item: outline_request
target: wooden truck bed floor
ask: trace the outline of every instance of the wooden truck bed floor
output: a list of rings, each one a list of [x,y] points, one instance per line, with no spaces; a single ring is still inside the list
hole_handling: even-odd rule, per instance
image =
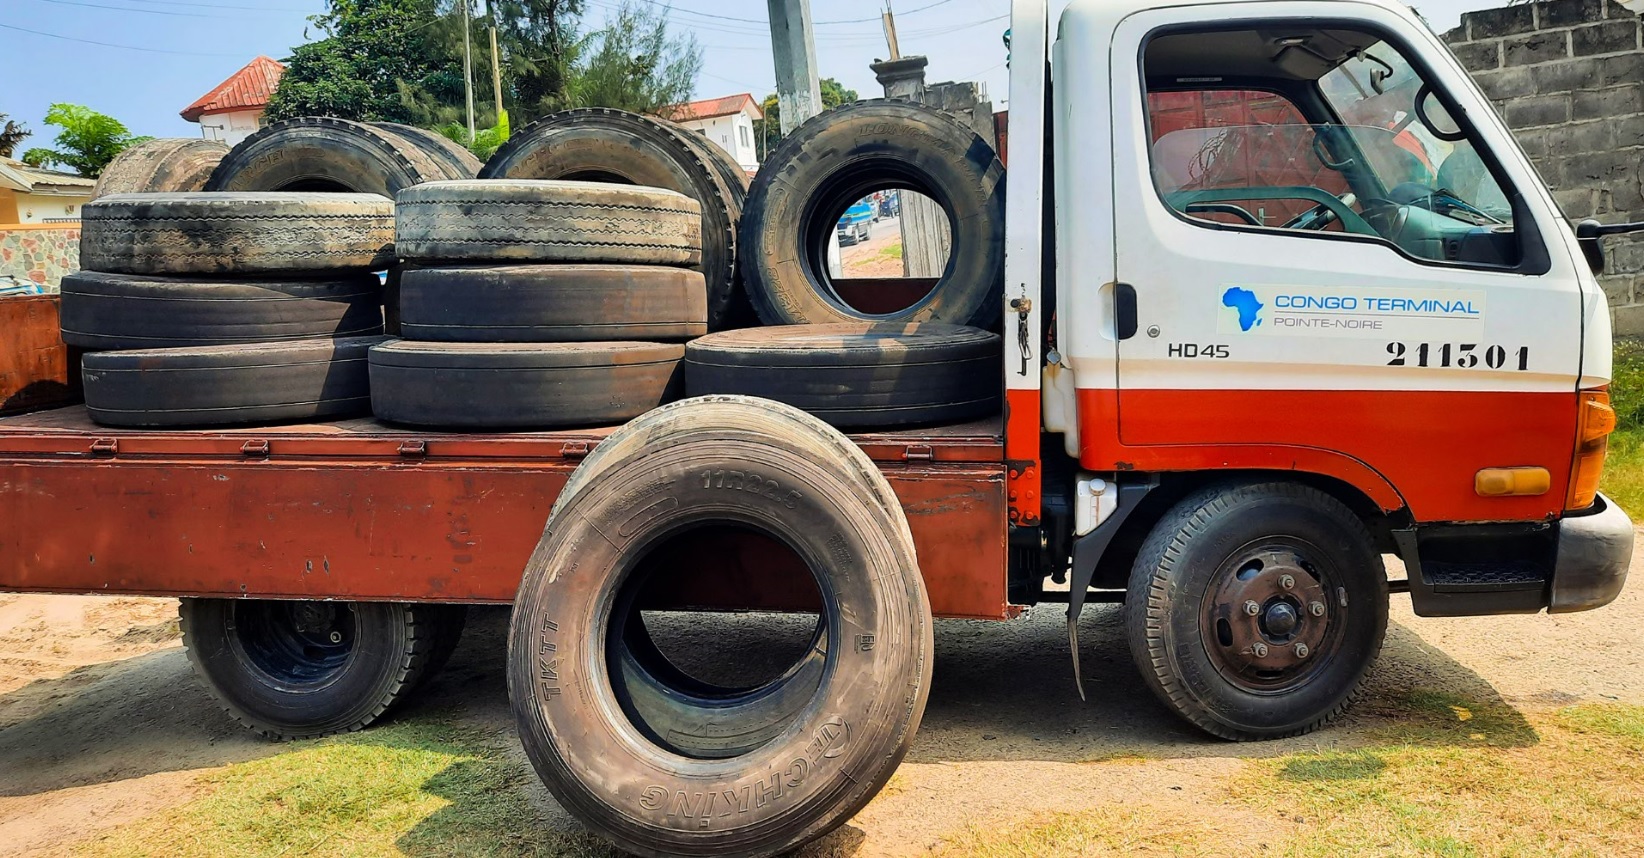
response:
[[[45,592],[489,603],[509,602],[558,492],[578,463],[612,428],[502,433],[448,433],[387,426],[372,419],[221,430],[119,430],[96,426],[77,406],[0,418],[0,590]],[[1017,613],[1006,599],[1007,515],[1002,418],[996,417],[963,424],[851,436],[880,466],[905,506],[936,616],[1004,619]],[[757,536],[678,553],[680,590],[695,605],[758,608],[803,607],[770,570],[790,557]]]

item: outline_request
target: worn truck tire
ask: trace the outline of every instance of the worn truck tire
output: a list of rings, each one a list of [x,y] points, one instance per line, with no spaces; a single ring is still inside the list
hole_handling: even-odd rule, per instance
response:
[[[689,265],[700,261],[702,245],[698,204],[681,194],[657,188],[547,180],[473,180],[428,183],[406,190],[397,196],[396,250],[403,259],[420,262],[506,262]]]
[[[61,284],[60,310],[63,342],[91,350],[150,349],[373,335],[382,334],[381,290],[377,276],[365,273],[310,280],[199,280],[80,271],[65,277]]]
[[[1310,732],[1340,716],[1357,696],[1380,651],[1388,618],[1387,575],[1371,535],[1360,518],[1339,500],[1315,488],[1287,482],[1211,485],[1178,502],[1151,530],[1133,565],[1123,612],[1130,652],[1148,685],[1169,708],[1210,734],[1233,740],[1284,738]]]
[[[85,399],[90,418],[103,425],[133,428],[230,425],[352,417],[371,413],[366,352],[384,337],[356,337],[336,340],[303,340],[275,343],[90,353],[81,360]]]
[[[633,342],[569,343],[438,343],[397,340],[371,349],[370,362],[373,410],[379,419],[409,425],[446,428],[548,428],[609,425],[624,422],[675,398],[680,387],[678,369],[684,346]]]
[[[520,265],[422,268],[403,271],[400,276],[399,307],[402,334],[408,339],[426,341],[490,342],[681,341],[706,334],[706,293],[702,273],[686,269],[658,266],[570,265]]]
[[[163,275],[300,274],[382,270],[393,261],[394,203],[375,194],[275,193],[190,193],[114,195],[86,204],[82,209],[80,262],[82,269],[114,273]]]
[[[145,141],[125,149],[106,166],[99,176],[92,195],[92,200],[113,194],[200,191],[216,166],[230,149],[225,143],[192,138],[160,138]]]
[[[449,607],[416,604],[183,598],[179,610],[184,647],[198,677],[227,712],[247,728],[274,740],[304,739],[360,730],[372,724],[406,699],[430,673],[442,632],[441,623],[449,618]]]
[[[993,149],[970,128],[937,109],[908,102],[880,100],[848,104],[808,120],[784,140],[764,163],[750,190],[742,223],[740,246],[744,283],[760,320],[769,325],[862,321],[941,322],[999,328],[1004,266],[1004,171]],[[840,215],[863,194],[890,187],[911,190],[935,200],[949,215],[952,247],[944,272],[928,295],[905,309],[885,315],[869,315],[852,308],[835,292],[825,254]]]
[[[709,397],[660,408],[620,429],[595,449],[562,492],[522,581],[510,629],[508,678],[513,708],[527,756],[563,807],[622,848],[643,855],[773,856],[820,836],[850,818],[883,787],[912,743],[928,695],[932,648],[930,608],[905,520],[883,506],[890,487],[866,455],[836,431],[785,405],[739,397]],[[823,598],[827,647],[825,671],[789,673],[775,683],[815,682],[784,730],[726,757],[702,752],[657,728],[682,729],[697,737],[738,733],[744,713],[716,708],[688,688],[676,688],[678,706],[697,711],[696,721],[666,720],[658,725],[622,691],[626,626],[619,612],[649,545],[684,528],[732,523],[783,538],[808,563]]]
[[[369,125],[396,135],[441,165],[445,173],[443,179],[473,179],[483,166],[483,162],[464,146],[436,132],[404,124],[385,122],[374,122]]]
[[[709,330],[719,330],[753,315],[741,290],[736,241],[745,190],[727,179],[724,168],[707,155],[696,134],[658,119],[606,108],[568,110],[542,118],[520,130],[493,155],[479,174],[480,178],[576,180],[657,187],[682,193],[701,205],[702,270],[707,281]]]
[[[425,142],[415,142],[397,131],[350,120],[314,117],[279,121],[252,134],[231,150],[213,172],[204,189],[208,191],[296,191],[368,193],[392,198],[402,189],[425,182],[472,177],[450,167],[449,156],[432,153]]]
[[[687,344],[685,370],[687,395],[742,394],[786,402],[839,427],[878,427],[958,421],[997,413],[1002,405],[998,374],[1002,344],[999,335],[973,328],[936,323],[904,324],[842,323],[756,328],[712,334]]]

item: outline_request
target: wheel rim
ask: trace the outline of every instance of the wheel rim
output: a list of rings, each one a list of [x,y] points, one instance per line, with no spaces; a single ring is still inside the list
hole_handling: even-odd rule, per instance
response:
[[[1301,539],[1267,539],[1235,551],[1219,566],[1204,597],[1199,624],[1202,643],[1214,666],[1226,681],[1246,691],[1259,694],[1291,693],[1303,688],[1324,673],[1339,651],[1348,617],[1347,591],[1339,584],[1341,578],[1323,551]]]
[[[352,605],[337,602],[277,601],[240,601],[234,606],[230,639],[243,658],[275,686],[292,690],[311,690],[328,684],[344,671],[353,653],[358,634],[358,617]]]

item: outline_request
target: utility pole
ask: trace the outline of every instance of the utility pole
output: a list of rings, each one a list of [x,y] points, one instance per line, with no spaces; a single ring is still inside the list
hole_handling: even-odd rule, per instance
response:
[[[496,0],[487,0],[487,11],[489,22],[492,69],[494,97],[496,109],[497,121],[500,125],[502,115],[504,111],[502,83],[500,75],[500,61],[498,49],[495,7]]]
[[[815,54],[814,35],[809,0],[767,0],[773,50],[777,91],[781,117],[781,131],[785,135],[821,110],[821,96]]]
[[[895,26],[894,15],[889,2],[887,0],[885,12],[881,15],[888,46],[890,60],[896,60],[901,59]]]
[[[464,37],[464,80],[468,134],[470,144],[474,141],[476,135],[473,91],[469,0],[461,0]]]

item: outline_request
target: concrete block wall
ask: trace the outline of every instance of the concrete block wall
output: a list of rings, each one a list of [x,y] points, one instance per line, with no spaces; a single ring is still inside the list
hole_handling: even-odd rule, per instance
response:
[[[1553,191],[1554,198],[1573,222],[1593,217],[1605,222],[1644,221],[1644,40],[1639,16],[1611,0],[1550,0],[1466,13],[1460,26],[1444,37],[1497,107]],[[1601,280],[1610,301],[1617,333],[1644,334],[1644,235],[1606,239],[1610,271]]]

